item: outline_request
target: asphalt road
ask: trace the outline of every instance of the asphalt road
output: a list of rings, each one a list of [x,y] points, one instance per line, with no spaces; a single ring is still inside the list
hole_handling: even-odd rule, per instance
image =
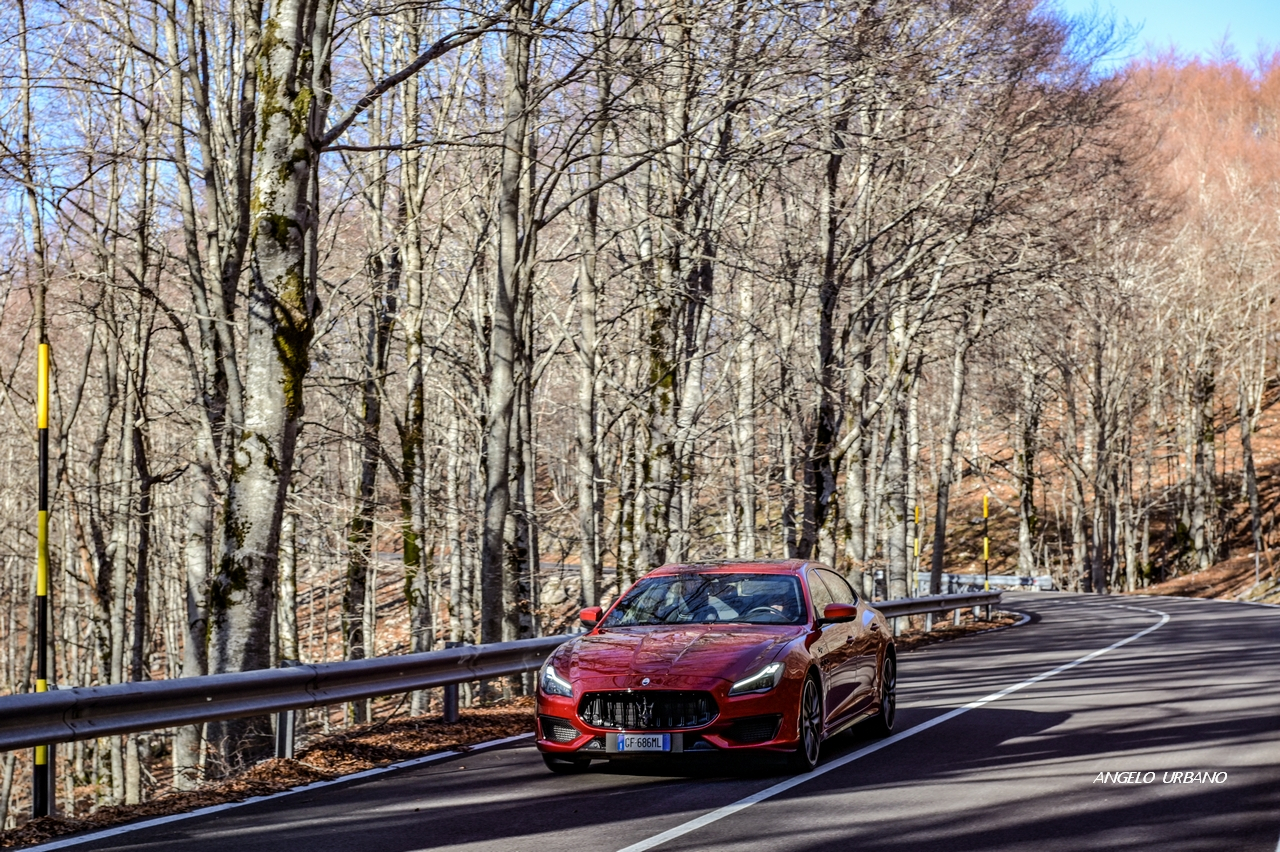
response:
[[[1276,852],[1280,829],[1280,608],[1162,598],[1103,598],[1048,594],[1006,594],[1007,606],[1033,616],[1025,626],[907,653],[901,658],[898,733],[885,743],[854,732],[826,745],[818,774],[796,780],[780,769],[714,761],[676,772],[668,766],[602,765],[582,776],[552,776],[529,744],[496,749],[82,844],[77,849],[279,852],[452,850],[518,852],[681,850],[1033,850],[1191,850]],[[1190,783],[1165,783],[1176,772],[1219,773]],[[1142,773],[1121,784],[1096,780],[1106,772]]]

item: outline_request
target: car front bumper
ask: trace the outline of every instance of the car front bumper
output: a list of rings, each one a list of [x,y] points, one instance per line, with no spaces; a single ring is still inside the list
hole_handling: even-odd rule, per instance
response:
[[[728,696],[729,683],[718,681],[709,690],[719,711],[709,723],[695,727],[673,728],[624,728],[595,726],[584,721],[577,712],[585,690],[575,689],[574,697],[554,696],[539,692],[537,700],[537,748],[547,754],[598,759],[630,758],[633,754],[618,751],[618,734],[670,734],[670,751],[639,751],[633,756],[644,757],[750,751],[792,752],[798,745],[798,709],[801,680],[785,680],[769,692]],[[638,690],[611,690],[619,693],[644,694]]]

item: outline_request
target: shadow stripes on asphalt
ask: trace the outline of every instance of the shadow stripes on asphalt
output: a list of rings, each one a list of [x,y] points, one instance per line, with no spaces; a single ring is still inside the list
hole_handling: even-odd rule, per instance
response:
[[[814,770],[779,783],[711,812],[626,847],[618,852],[644,852],[735,814],[887,747],[969,712],[1081,665],[1148,635],[1170,621],[1170,617],[1167,613],[1151,608],[1111,603],[1112,607],[1143,612],[1160,616],[1158,622],[1116,642],[1035,676],[942,714],[914,727],[891,736],[820,766]]]

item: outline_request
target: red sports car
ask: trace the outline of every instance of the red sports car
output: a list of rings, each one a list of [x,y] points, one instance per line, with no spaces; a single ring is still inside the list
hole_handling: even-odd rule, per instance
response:
[[[592,759],[755,750],[789,755],[796,769],[806,772],[816,766],[822,741],[861,720],[870,719],[879,734],[891,732],[895,713],[896,655],[885,617],[858,596],[841,576],[820,564],[799,561],[667,565],[641,578],[604,613],[598,606],[581,611],[589,632],[557,648],[540,671],[537,704],[538,746],[549,769],[560,774],[585,770]]]

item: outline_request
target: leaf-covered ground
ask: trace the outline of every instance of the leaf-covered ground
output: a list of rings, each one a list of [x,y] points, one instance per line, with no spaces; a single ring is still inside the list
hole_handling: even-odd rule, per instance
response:
[[[207,784],[197,791],[172,791],[137,805],[106,806],[83,818],[71,819],[56,817],[33,819],[19,828],[0,833],[0,848],[13,848],[39,843],[59,835],[105,828],[141,819],[192,811],[204,807],[285,791],[296,787],[442,751],[464,750],[467,746],[533,731],[533,702],[530,697],[487,708],[463,709],[459,723],[446,724],[437,717],[403,718],[365,726],[325,738],[302,750],[294,760],[273,759],[260,763],[235,778]]]

